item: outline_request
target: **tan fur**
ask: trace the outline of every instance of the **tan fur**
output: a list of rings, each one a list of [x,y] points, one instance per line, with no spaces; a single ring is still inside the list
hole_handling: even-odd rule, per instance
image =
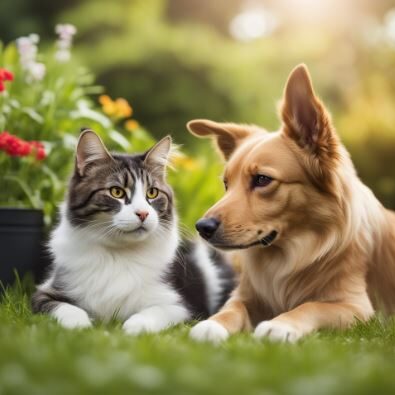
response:
[[[291,74],[286,86],[282,108],[283,124],[279,132],[269,133],[254,126],[221,124],[199,120],[188,124],[190,131],[199,136],[211,135],[227,148],[223,155],[227,161],[224,176],[228,189],[223,197],[204,216],[218,218],[221,222],[221,235],[212,243],[220,249],[230,245],[243,245],[253,242],[275,229],[279,234],[270,247],[257,246],[237,251],[238,259],[242,264],[241,280],[231,299],[220,312],[211,318],[221,324],[231,333],[240,330],[248,330],[262,321],[272,320],[262,333],[269,336],[281,323],[298,338],[317,329],[325,327],[347,327],[358,319],[367,321],[378,308],[387,313],[395,312],[395,214],[382,207],[373,194],[358,178],[347,151],[341,144],[331,122],[329,114],[315,94],[306,67],[300,65]],[[252,189],[250,185],[253,174],[265,174],[275,179],[268,186]]]

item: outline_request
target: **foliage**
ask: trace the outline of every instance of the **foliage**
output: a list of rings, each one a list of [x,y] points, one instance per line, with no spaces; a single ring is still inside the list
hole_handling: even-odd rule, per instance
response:
[[[395,123],[393,118],[395,103],[395,83],[393,71],[395,65],[394,46],[377,33],[385,22],[384,14],[393,6],[388,0],[382,0],[368,5],[355,1],[346,2],[352,12],[325,21],[303,20],[303,7],[296,13],[296,6],[286,8],[287,2],[266,1],[264,5],[284,14],[285,22],[269,36],[248,43],[232,40],[226,30],[227,24],[241,6],[239,0],[232,2],[224,14],[218,11],[222,6],[209,1],[195,1],[189,4],[171,0],[113,0],[74,0],[66,4],[62,1],[52,8],[39,8],[33,12],[26,3],[25,8],[38,29],[43,14],[47,11],[49,20],[70,21],[79,28],[71,63],[49,66],[57,69],[58,77],[79,79],[78,88],[87,107],[97,112],[95,97],[85,95],[100,93],[99,87],[92,87],[93,76],[80,68],[80,64],[86,64],[97,77],[96,81],[104,86],[107,94],[100,99],[105,118],[111,122],[100,126],[98,120],[85,119],[67,120],[67,126],[49,125],[47,129],[60,134],[66,132],[72,136],[64,145],[70,148],[66,156],[60,157],[58,163],[69,163],[54,172],[63,181],[71,166],[71,150],[80,126],[95,127],[114,149],[132,151],[144,149],[153,141],[142,128],[146,127],[156,139],[170,133],[188,154],[189,164],[170,174],[183,219],[190,227],[220,195],[222,188],[219,178],[221,166],[206,141],[198,141],[186,132],[185,123],[194,117],[259,124],[271,130],[279,128],[280,123],[276,114],[276,100],[280,98],[288,73],[297,63],[305,62],[310,68],[316,90],[332,112],[335,124],[354,160],[358,173],[386,206],[395,208]],[[133,104],[133,111],[139,119],[118,120],[108,113],[118,97]],[[59,193],[45,196],[45,201],[58,201],[63,192],[62,188]],[[63,106],[63,113],[71,113],[76,106],[76,101]],[[120,131],[116,144],[110,136],[108,129]],[[50,57],[55,49],[51,46],[44,54]],[[35,134],[23,136],[28,139],[39,139]],[[22,26],[16,25],[9,31],[18,31]],[[333,6],[344,7],[339,0]],[[50,150],[48,161],[52,161],[53,154]]]
[[[13,72],[14,80],[6,84],[6,89],[0,94],[0,131],[7,131],[14,135],[12,143],[27,146],[26,140],[33,140],[45,147],[46,157],[38,161],[34,155],[21,155],[9,149],[0,152],[0,173],[2,180],[2,187],[0,191],[0,204],[10,206],[44,208],[48,225],[54,217],[57,206],[65,193],[65,182],[72,168],[74,151],[80,128],[87,125],[99,133],[105,142],[110,148],[124,151],[144,149],[154,141],[147,133],[137,125],[133,135],[118,123],[128,117],[124,114],[115,117],[103,114],[88,95],[101,92],[102,88],[93,85],[93,77],[89,72],[74,61],[59,61],[59,41],[57,46],[37,55],[37,37],[30,36],[18,40],[18,51],[14,42],[0,49],[0,65]],[[67,55],[63,47],[63,57]]]
[[[237,42],[217,32],[217,24],[209,27],[207,22],[217,14],[205,1],[200,13],[193,12],[194,4],[176,8],[171,0],[116,0],[111,2],[86,0],[61,13],[61,17],[77,24],[81,33],[77,48],[78,56],[96,72],[99,82],[105,85],[111,95],[124,97],[133,103],[140,122],[157,138],[169,132],[198,159],[207,156],[207,144],[196,140],[186,132],[185,123],[194,118],[209,118],[221,121],[232,121],[259,124],[271,130],[277,129],[280,123],[276,114],[276,100],[280,99],[288,73],[298,63],[305,62],[310,68],[316,90],[333,113],[334,122],[352,155],[359,174],[387,206],[395,209],[395,170],[393,109],[395,105],[395,83],[393,70],[395,66],[394,46],[382,36],[385,12],[391,7],[390,2],[380,1],[367,7],[355,1],[347,3],[351,11],[341,20],[326,19],[324,24],[305,19],[301,21],[303,14],[293,12],[295,7],[284,10],[279,2],[268,2],[273,9],[285,13],[286,22],[270,36],[246,43]],[[206,184],[216,185],[216,179],[206,179]],[[222,33],[225,20],[220,21]],[[202,9],[208,10],[205,18]],[[187,23],[182,23],[183,17],[187,18]]]
[[[76,331],[62,329],[51,318],[32,314],[28,305],[29,296],[20,287],[7,291],[0,306],[0,394],[96,394],[158,394],[163,395],[200,394],[204,395],[259,394],[288,394],[292,395],[329,394],[347,395],[360,394],[393,394],[395,390],[394,366],[395,320],[385,322],[377,318],[366,324],[359,324],[346,332],[328,331],[312,335],[295,345],[258,342],[248,334],[233,335],[225,344],[218,347],[195,343],[188,338],[189,325],[182,325],[158,335],[145,335],[135,338],[122,333],[120,323],[98,324],[92,329]]]

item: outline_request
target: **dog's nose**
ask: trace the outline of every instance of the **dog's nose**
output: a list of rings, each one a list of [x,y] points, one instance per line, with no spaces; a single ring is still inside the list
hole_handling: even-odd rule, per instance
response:
[[[218,228],[220,224],[220,221],[213,217],[208,217],[210,218],[203,218],[197,221],[195,225],[196,228],[199,233],[203,238],[207,239],[211,238]]]

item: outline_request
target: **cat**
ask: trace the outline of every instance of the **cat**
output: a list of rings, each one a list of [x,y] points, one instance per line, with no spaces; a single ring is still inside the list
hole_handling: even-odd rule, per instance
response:
[[[53,260],[48,279],[38,286],[32,297],[32,310],[36,313],[48,313],[66,328],[78,328],[91,327],[94,320],[106,322],[117,319],[122,321],[124,330],[130,334],[160,331],[169,327],[189,320],[206,318],[221,307],[234,287],[234,273],[222,254],[199,241],[180,240],[177,216],[173,202],[173,193],[166,181],[166,170],[172,143],[170,136],[165,137],[145,153],[132,155],[110,153],[98,135],[88,128],[82,132],[77,145],[74,172],[71,178],[66,199],[62,206],[60,223],[52,233],[49,245]]]

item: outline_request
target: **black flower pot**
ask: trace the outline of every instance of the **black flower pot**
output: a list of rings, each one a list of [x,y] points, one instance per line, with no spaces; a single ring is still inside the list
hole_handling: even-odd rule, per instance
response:
[[[0,208],[0,280],[4,286],[14,284],[16,271],[21,279],[26,273],[31,273],[37,276],[37,273],[43,265],[42,258],[42,251],[44,232],[43,214],[42,210],[28,209]]]

